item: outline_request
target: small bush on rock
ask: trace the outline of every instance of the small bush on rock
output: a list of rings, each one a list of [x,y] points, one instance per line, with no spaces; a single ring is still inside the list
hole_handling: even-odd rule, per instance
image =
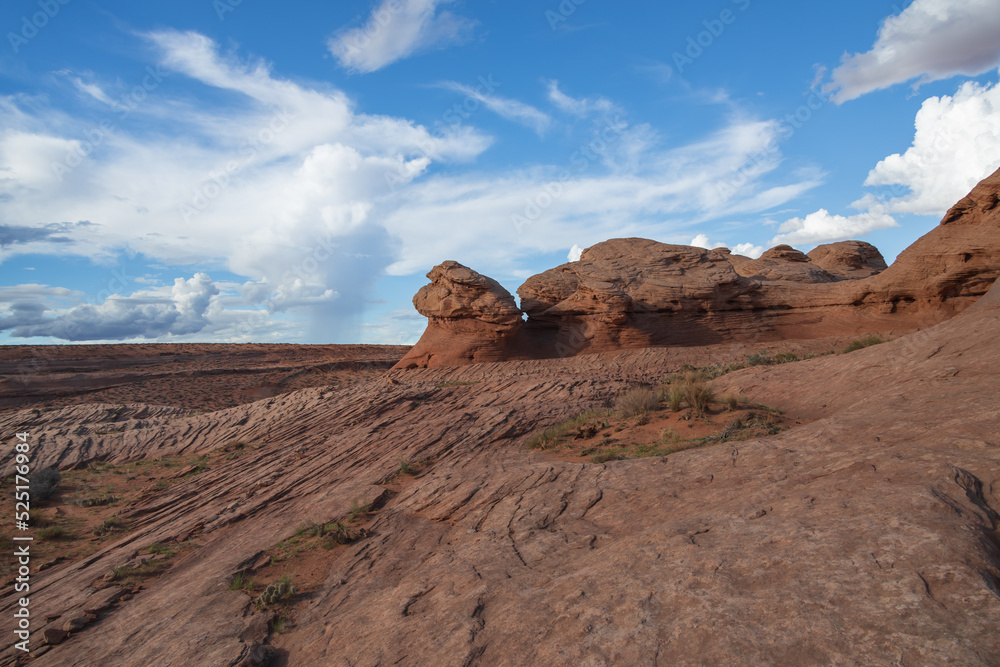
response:
[[[615,410],[625,417],[644,415],[659,408],[661,396],[657,391],[648,387],[636,387],[622,392],[616,397],[614,405]]]
[[[46,500],[56,493],[61,479],[60,472],[55,468],[50,467],[48,468],[43,468],[33,473],[30,478],[30,495],[32,500],[41,501]]]

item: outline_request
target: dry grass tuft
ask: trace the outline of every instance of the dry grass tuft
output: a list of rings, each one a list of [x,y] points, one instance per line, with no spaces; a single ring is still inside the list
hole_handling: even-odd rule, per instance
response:
[[[614,410],[624,417],[640,416],[659,409],[661,400],[660,392],[648,387],[636,387],[624,391],[617,396],[614,403]]]

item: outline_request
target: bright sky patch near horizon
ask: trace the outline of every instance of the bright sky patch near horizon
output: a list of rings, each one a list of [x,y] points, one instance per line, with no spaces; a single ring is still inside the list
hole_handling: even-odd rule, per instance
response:
[[[409,300],[433,265],[452,258],[498,280],[513,292],[526,277],[578,257],[581,249],[613,237],[636,236],[756,255],[779,242],[801,248],[852,238],[873,242],[889,260],[927,231],[977,182],[1000,166],[1000,4],[994,0],[811,3],[747,0],[678,3],[583,0],[483,3],[454,0],[396,0],[267,6],[251,0],[178,0],[169,4],[100,0],[10,0],[0,10],[0,342],[10,344],[77,342],[188,342],[413,343],[425,327]]]

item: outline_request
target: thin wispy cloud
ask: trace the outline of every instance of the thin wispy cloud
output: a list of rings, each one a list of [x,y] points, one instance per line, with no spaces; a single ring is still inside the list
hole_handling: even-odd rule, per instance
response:
[[[368,73],[376,71],[419,52],[463,43],[471,37],[476,22],[440,8],[453,0],[386,0],[374,9],[362,27],[338,31],[328,42],[328,47],[341,66],[353,72]]]
[[[530,105],[514,99],[489,94],[469,86],[455,82],[443,82],[441,86],[481,103],[484,107],[504,118],[531,128],[540,135],[544,134],[551,122],[549,115]]]
[[[591,114],[611,115],[623,113],[623,109],[604,97],[592,98],[574,98],[564,92],[560,89],[558,81],[552,80],[547,83],[548,97],[550,101],[563,111],[582,117]]]

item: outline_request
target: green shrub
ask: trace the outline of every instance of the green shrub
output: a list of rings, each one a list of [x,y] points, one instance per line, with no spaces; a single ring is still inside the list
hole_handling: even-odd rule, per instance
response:
[[[348,522],[352,522],[360,518],[364,518],[371,510],[371,506],[367,503],[363,503],[359,500],[355,498],[352,502],[348,518]]]
[[[37,509],[33,509],[29,511],[29,517],[28,521],[29,525],[40,528],[52,525],[52,521],[44,513]]]
[[[678,385],[672,385],[667,392],[667,400],[670,410],[677,413],[681,408],[681,405],[684,400],[684,391],[682,387]]]
[[[243,572],[238,572],[229,583],[229,589],[234,591],[241,590],[252,591],[253,587],[253,582],[251,577],[247,574]]]
[[[89,496],[75,495],[69,502],[70,504],[82,507],[93,507],[111,505],[120,499],[113,495],[108,494],[104,495]]]
[[[775,434],[782,430],[773,416],[768,414],[749,413],[732,421],[722,433],[705,439],[706,443],[723,443],[731,441],[740,441]]]
[[[664,428],[661,432],[658,444],[664,445],[676,443],[682,441],[680,436],[673,428]]]
[[[606,411],[592,410],[583,413],[534,435],[527,443],[528,447],[534,449],[550,449],[559,443],[562,438],[569,436],[575,430],[578,437],[592,436],[600,429],[609,426],[604,419],[607,415]]]
[[[310,520],[297,529],[296,536],[315,537],[323,537],[327,531],[327,524]]]
[[[102,524],[94,528],[93,531],[94,535],[99,537],[111,533],[126,529],[123,521],[117,517],[113,516],[104,520]]]
[[[150,553],[157,554],[162,554],[168,557],[174,556],[176,552],[172,549],[164,545],[157,543],[152,543],[147,549]]]
[[[590,457],[591,461],[595,463],[603,463],[615,460],[623,460],[627,458],[626,453],[618,449],[611,450],[593,454]]]
[[[42,539],[52,539],[56,540],[61,539],[71,539],[72,535],[61,526],[53,525],[41,529],[38,531],[37,536]]]
[[[874,345],[880,344],[887,341],[876,335],[872,334],[865,337],[854,341],[845,348],[844,353],[848,353]]]
[[[747,356],[747,362],[750,367],[754,367],[760,365],[772,365],[776,363],[776,360],[768,354],[766,350],[762,350],[760,353]]]
[[[359,537],[341,522],[334,522],[330,527],[327,533],[329,540],[323,543],[323,547],[328,550],[333,548],[337,544],[349,544],[355,541]]]
[[[61,477],[60,472],[54,466],[37,470],[30,475],[30,479],[29,486],[31,499],[35,501],[43,501],[49,498],[57,492]]]

